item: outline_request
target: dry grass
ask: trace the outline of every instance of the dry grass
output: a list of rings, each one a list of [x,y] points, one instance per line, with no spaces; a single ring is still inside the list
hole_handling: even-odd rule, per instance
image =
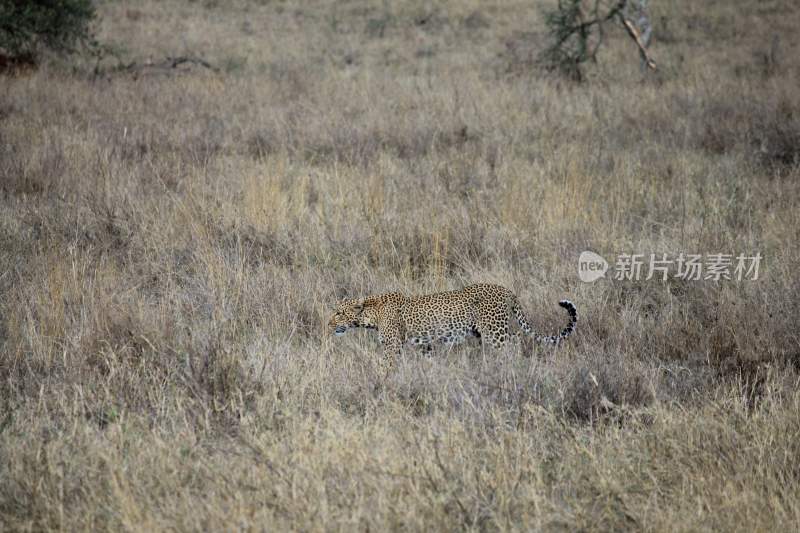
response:
[[[533,3],[366,3],[156,2],[102,3],[100,34],[127,62],[195,54],[220,67],[218,74],[193,65],[178,72],[115,72],[110,58],[97,78],[89,65],[52,62],[24,76],[0,78],[0,480],[0,530],[227,530],[231,529],[792,530],[800,525],[800,341],[798,336],[800,235],[800,96],[796,6],[792,2],[653,3],[659,73],[645,78],[624,35],[614,33],[585,85],[574,86],[530,70],[531,55],[542,46],[541,13]],[[428,357],[409,351],[385,384],[378,379],[376,339],[365,332],[334,341],[323,328],[338,297],[399,289],[419,294],[479,281],[499,282],[515,290],[538,327],[555,331],[565,320],[556,300],[573,298],[582,318],[576,335],[558,352],[527,346],[495,354],[474,344]],[[612,257],[621,252],[763,253],[758,282],[579,282],[576,258],[586,248]]]

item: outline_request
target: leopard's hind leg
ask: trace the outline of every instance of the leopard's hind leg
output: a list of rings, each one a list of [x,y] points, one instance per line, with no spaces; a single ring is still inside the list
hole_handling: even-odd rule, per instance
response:
[[[485,300],[478,303],[478,315],[475,326],[478,335],[484,344],[489,343],[494,348],[501,348],[505,346],[510,338],[509,307],[506,302],[500,301],[489,301]]]

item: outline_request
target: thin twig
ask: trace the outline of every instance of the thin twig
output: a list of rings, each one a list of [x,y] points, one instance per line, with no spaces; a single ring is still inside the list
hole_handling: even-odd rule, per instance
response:
[[[638,47],[642,58],[650,69],[655,70],[656,68],[656,63],[649,55],[641,39],[640,33],[630,21],[620,15],[621,20],[629,35],[634,41]]]

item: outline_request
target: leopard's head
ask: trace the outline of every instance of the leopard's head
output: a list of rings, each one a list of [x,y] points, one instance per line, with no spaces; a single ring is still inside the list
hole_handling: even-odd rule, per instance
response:
[[[364,300],[344,299],[338,306],[328,324],[329,328],[332,329],[334,334],[338,336],[343,335],[348,329],[360,327],[374,327],[373,322],[369,316],[364,313]]]

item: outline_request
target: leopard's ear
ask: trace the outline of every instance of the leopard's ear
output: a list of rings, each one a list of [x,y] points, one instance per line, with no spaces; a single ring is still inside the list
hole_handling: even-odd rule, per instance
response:
[[[363,312],[365,305],[365,300],[359,300],[358,302],[354,304],[353,308],[357,315],[359,315]]]

